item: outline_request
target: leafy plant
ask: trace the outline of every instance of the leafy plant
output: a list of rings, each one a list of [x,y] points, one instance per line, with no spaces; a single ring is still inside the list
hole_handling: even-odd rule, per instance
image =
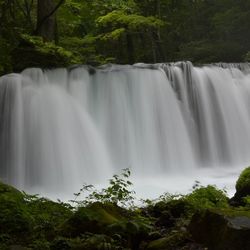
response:
[[[134,196],[132,196],[136,193],[130,189],[133,184],[128,180],[131,174],[130,170],[128,168],[124,169],[123,169],[121,174],[119,175],[113,175],[113,178],[109,180],[109,186],[100,190],[96,190],[94,186],[92,185],[83,185],[83,186],[80,190],[80,192],[73,194],[75,195],[75,199],[71,202],[75,203],[79,205],[85,205],[99,201],[99,202],[106,203],[110,202],[125,207],[130,207],[134,205]],[[88,194],[83,201],[77,201],[77,199],[83,192],[89,192],[89,196]]]
[[[228,207],[228,198],[225,190],[221,190],[216,187],[212,185],[204,186],[200,185],[197,181],[193,187],[193,192],[183,197],[190,205],[196,209],[203,209],[219,207],[221,208],[226,207]]]

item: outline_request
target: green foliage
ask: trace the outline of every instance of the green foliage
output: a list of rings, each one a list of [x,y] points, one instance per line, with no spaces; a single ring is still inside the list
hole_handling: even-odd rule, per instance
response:
[[[204,210],[210,208],[223,208],[228,207],[228,198],[225,190],[220,190],[215,187],[216,186],[209,185],[205,187],[204,186],[200,186],[197,182],[192,192],[184,197],[184,198],[192,207],[196,209],[200,209]]]
[[[12,187],[2,183],[0,183],[0,243],[5,241],[10,242],[21,242],[30,238],[30,234],[32,231],[34,224],[34,218],[29,214],[27,205],[25,201],[24,196],[21,192]]]
[[[243,197],[244,206],[247,208],[250,208],[250,195],[246,195],[248,196]]]
[[[59,226],[63,222],[72,215],[71,207],[67,204],[59,202],[53,202],[44,198],[40,198],[36,195],[29,195],[5,184],[0,183],[0,246],[2,250],[4,245],[8,246],[18,244],[25,245],[37,250],[49,249],[49,240],[55,237]]]
[[[73,203],[77,203],[79,205],[84,205],[94,203],[94,202],[111,203],[117,204],[117,205],[126,207],[131,206],[133,205],[134,197],[135,196],[133,196],[135,192],[130,189],[133,184],[127,179],[129,178],[131,173],[129,169],[123,169],[123,172],[119,175],[114,175],[113,178],[109,180],[109,185],[108,187],[101,190],[100,191],[95,189],[94,186],[90,185],[84,185],[80,192],[75,194],[75,200],[73,200]],[[77,199],[82,193],[83,192],[87,192],[85,191],[90,192],[89,195],[84,198],[84,201],[77,201]]]
[[[211,1],[199,1],[183,0],[179,1],[159,0],[104,0],[65,0],[56,13],[57,20],[56,45],[44,43],[38,38],[30,38],[35,34],[37,17],[37,1],[29,0],[11,0],[7,1],[0,1],[0,47],[1,51],[0,58],[0,75],[14,71],[20,71],[27,67],[42,67],[46,68],[57,67],[63,67],[74,64],[86,64],[97,65],[109,63],[132,63],[140,61],[151,63],[166,61],[189,60],[196,64],[222,61],[232,62],[245,60],[249,62],[250,40],[250,4],[249,0],[243,1],[223,0]],[[21,47],[26,39],[26,48]]]
[[[130,209],[129,205],[134,201],[134,192],[130,190],[132,183],[128,180],[130,176],[130,169],[124,169],[120,175],[115,175],[109,181],[109,186],[99,191],[95,190],[92,185],[85,185],[75,196],[74,203],[81,206],[76,207],[60,202],[55,202],[44,198],[40,198],[36,195],[29,195],[10,186],[0,183],[0,248],[4,250],[10,249],[10,246],[17,245],[26,249],[44,250],[49,249],[55,250],[102,249],[161,249],[165,247],[172,249],[189,249],[189,235],[186,229],[190,222],[190,218],[198,212],[202,215],[208,210],[228,218],[239,216],[250,217],[249,208],[249,196],[244,197],[245,207],[233,208],[228,206],[228,199],[224,190],[220,190],[213,186],[209,185],[205,187],[196,182],[191,193],[186,195],[173,195],[166,193],[156,200],[146,202],[147,206]],[[82,193],[87,191],[91,192],[82,203],[77,201]],[[243,173],[249,171],[248,167]]]
[[[47,68],[62,67],[66,67],[71,65],[80,63],[80,58],[72,53],[59,46],[57,46],[52,43],[44,43],[41,37],[31,36],[25,34],[21,36],[21,42],[19,46],[13,51],[12,55],[12,60],[14,63],[14,71],[21,71],[26,68],[31,67],[40,67]]]
[[[111,250],[120,249],[117,245],[116,247],[115,241],[110,237],[104,234],[85,234],[82,238],[78,238],[71,240],[70,241],[70,249],[84,249],[103,250]]]
[[[72,215],[72,208],[69,204],[60,202],[54,202],[50,200],[44,198],[40,198],[36,195],[29,195],[25,194],[24,198],[28,206],[27,210],[32,217],[34,218],[35,222],[35,226],[33,229],[33,235],[42,239],[44,238],[47,239],[54,237],[56,233],[58,225],[59,225]]]
[[[97,24],[104,27],[118,27],[120,26],[124,27],[130,31],[132,31],[140,29],[154,28],[158,28],[162,26],[164,26],[165,23],[161,20],[155,17],[149,16],[151,17],[147,17],[135,14],[128,14],[123,11],[120,11],[116,10],[111,12],[104,16],[99,17],[97,20]]]
[[[76,237],[87,232],[91,233],[95,233],[99,234],[107,230],[107,226],[112,225],[112,224],[125,219],[124,214],[125,216],[126,210],[123,209],[115,205],[116,204],[106,203],[104,204],[99,202],[95,202],[85,207],[79,207],[72,216],[65,221],[62,225],[60,230],[64,236]]]
[[[125,33],[126,29],[125,31],[125,28],[118,28],[109,33],[107,33],[100,37],[100,39],[106,41],[111,40],[115,40],[115,41],[122,37]]]
[[[46,239],[42,238],[37,238],[39,239],[35,239],[29,246],[31,249],[38,250],[50,250],[50,244]]]

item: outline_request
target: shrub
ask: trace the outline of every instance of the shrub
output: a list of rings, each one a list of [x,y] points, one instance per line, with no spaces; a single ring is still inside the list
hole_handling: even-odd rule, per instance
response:
[[[100,191],[95,189],[93,185],[84,185],[82,189],[81,188],[79,193],[75,193],[75,199],[71,202],[76,203],[79,205],[85,205],[90,204],[95,202],[108,203],[113,203],[119,206],[127,207],[132,206],[133,206],[134,198],[134,193],[136,193],[129,188],[134,184],[127,179],[130,177],[131,173],[129,169],[123,169],[121,174],[119,175],[114,175],[112,179],[109,180],[109,185],[108,187],[101,190]],[[89,192],[89,195],[83,200],[85,201],[77,201],[77,199],[83,192]]]
[[[205,187],[204,186],[196,185],[191,193],[185,196],[184,199],[194,208],[199,210],[201,209],[205,209],[219,207],[221,208],[228,207],[228,198],[225,190],[221,190],[212,185],[209,185]]]

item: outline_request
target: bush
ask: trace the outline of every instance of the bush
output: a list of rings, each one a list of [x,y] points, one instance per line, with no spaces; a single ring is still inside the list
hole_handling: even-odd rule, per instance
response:
[[[216,188],[215,186],[209,185],[205,187],[203,186],[198,185],[194,186],[194,189],[191,194],[186,195],[184,199],[191,205],[194,209],[203,210],[210,208],[223,208],[228,207],[228,198],[225,190],[221,190]]]
[[[129,169],[123,169],[121,174],[119,175],[114,175],[112,179],[108,180],[110,185],[106,188],[104,188],[100,191],[95,189],[93,185],[84,185],[80,192],[75,194],[75,198],[76,199],[71,202],[76,203],[79,205],[85,205],[90,204],[96,202],[107,203],[111,203],[115,204],[119,206],[128,207],[132,207],[133,206],[134,196],[133,196],[135,192],[130,189],[133,184],[127,179],[129,178],[131,173]],[[90,194],[82,201],[77,201],[77,199],[83,192],[89,192]]]

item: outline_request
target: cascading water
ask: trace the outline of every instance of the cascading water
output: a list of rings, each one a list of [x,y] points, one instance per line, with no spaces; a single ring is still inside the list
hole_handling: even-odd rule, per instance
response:
[[[245,166],[250,163],[250,64],[221,64],[193,67],[191,63],[183,63],[150,65],[138,64],[131,66],[111,65],[94,69],[86,66],[67,69],[46,70],[36,69],[28,69],[19,74],[10,74],[0,78],[0,178],[22,189],[30,189],[43,190],[47,193],[68,190],[73,194],[84,182],[93,183],[106,179],[123,168],[130,167],[134,175],[141,177],[161,175],[166,176],[173,174],[182,175],[198,168]]]

